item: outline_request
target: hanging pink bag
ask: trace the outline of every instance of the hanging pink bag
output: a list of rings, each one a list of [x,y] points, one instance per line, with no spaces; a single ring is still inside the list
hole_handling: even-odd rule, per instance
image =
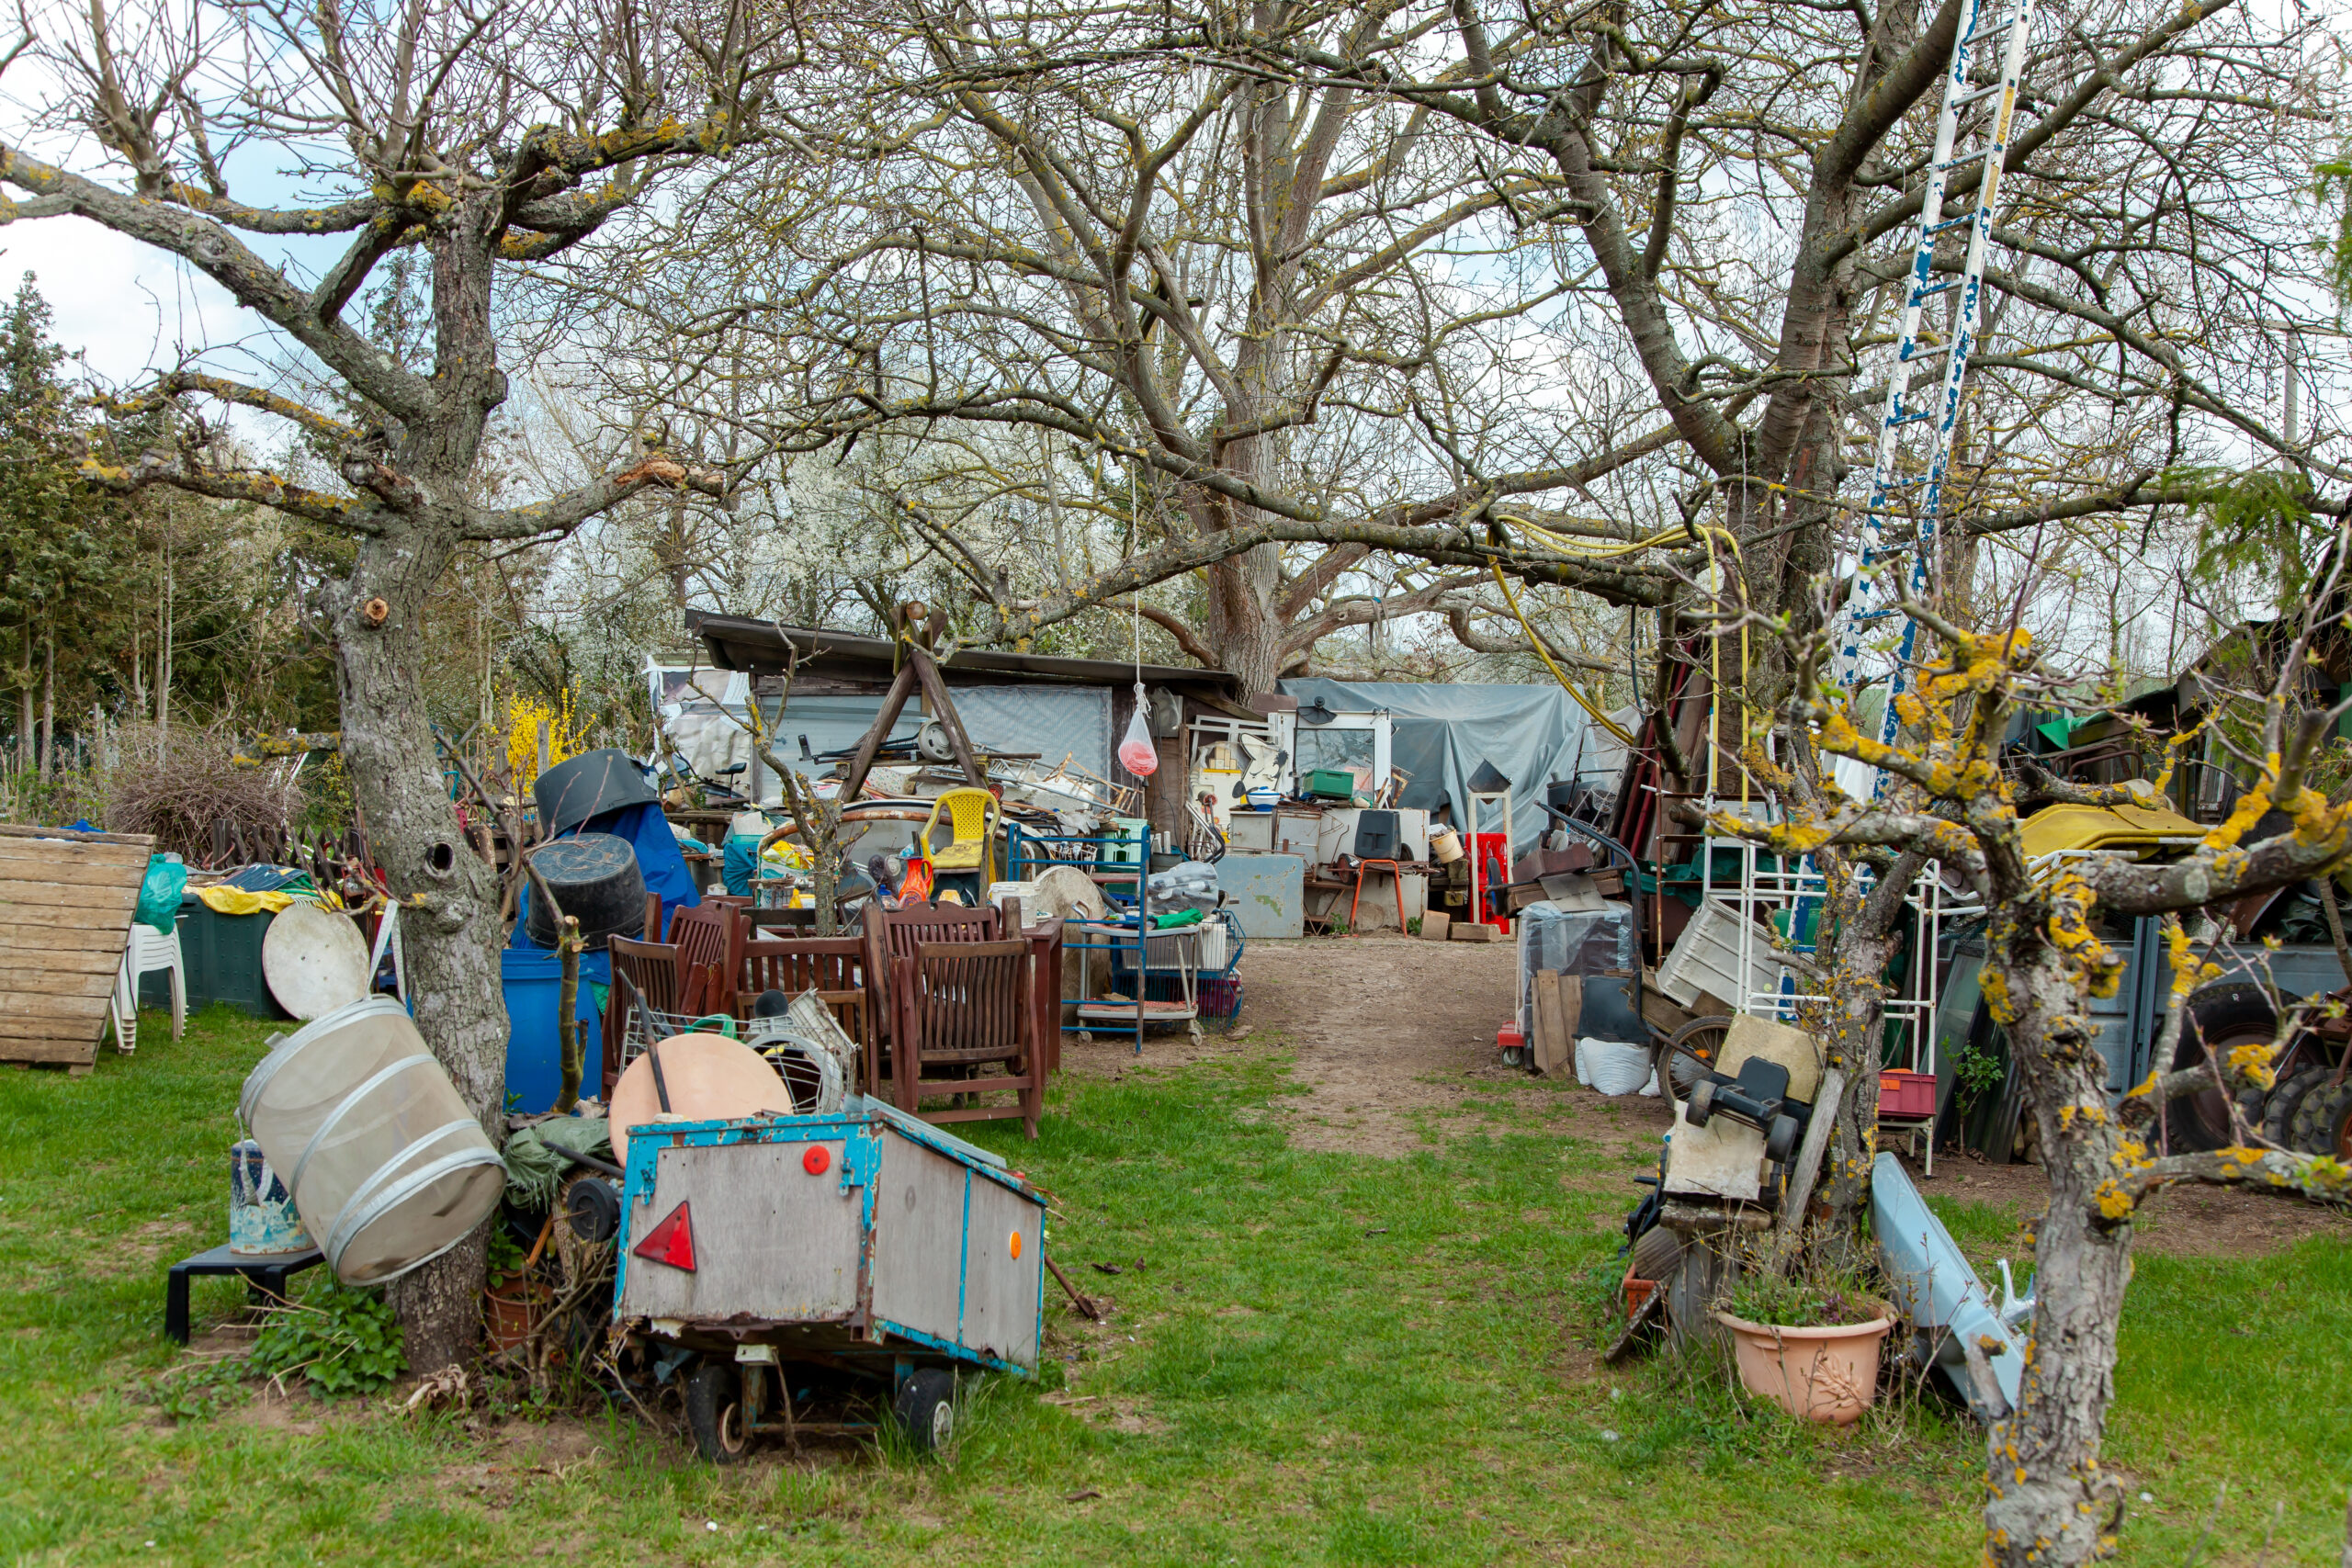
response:
[[[1157,749],[1148,723],[1148,702],[1143,685],[1139,683],[1135,687],[1136,702],[1133,716],[1116,752],[1119,762],[1131,775],[1147,778],[1156,772],[1159,762]]]

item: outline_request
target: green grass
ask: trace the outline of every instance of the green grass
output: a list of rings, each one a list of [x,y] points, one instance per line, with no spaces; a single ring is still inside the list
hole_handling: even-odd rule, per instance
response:
[[[194,1019],[183,1043],[153,1026],[137,1058],[104,1057],[91,1077],[0,1071],[0,1563],[443,1563],[540,1559],[574,1568],[683,1562],[1477,1563],[1509,1561],[1821,1565],[1973,1562],[1980,1438],[1935,1402],[1880,1413],[1849,1433],[1821,1433],[1744,1404],[1715,1369],[1653,1360],[1618,1372],[1597,1365],[1615,1230],[1648,1156],[1546,1132],[1547,1085],[1464,1092],[1486,1131],[1393,1161],[1291,1150],[1270,1112],[1293,1088],[1278,1056],[1063,1085],[1037,1145],[1000,1124],[978,1132],[1055,1195],[1052,1250],[1080,1284],[1115,1301],[1108,1330],[1052,1307],[1046,1376],[972,1389],[958,1451],[945,1463],[844,1450],[713,1472],[634,1416],[408,1420],[379,1402],[268,1404],[239,1390],[218,1416],[175,1424],[150,1392],[179,1354],[160,1337],[164,1268],[221,1235],[235,1092],[268,1027],[218,1010]],[[2185,1562],[2224,1479],[2231,1486],[2201,1562],[2252,1562],[2277,1502],[2287,1505],[2270,1562],[2332,1561],[2352,1466],[2342,1353],[2352,1321],[2352,1248],[2325,1239],[2242,1263],[2144,1258],[2131,1301],[2109,1461],[2132,1477],[2126,1562]],[[2015,1246],[2006,1212],[1937,1201],[1972,1255]],[[194,1302],[198,1331],[240,1308],[234,1283],[200,1282]]]

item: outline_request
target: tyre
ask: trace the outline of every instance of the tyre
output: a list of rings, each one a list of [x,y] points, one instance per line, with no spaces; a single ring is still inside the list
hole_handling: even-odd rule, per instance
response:
[[[729,1362],[705,1360],[690,1374],[684,1394],[688,1425],[699,1453],[707,1461],[721,1465],[738,1463],[749,1450],[750,1438],[742,1404],[741,1379],[736,1367]]]
[[[926,1368],[911,1374],[901,1387],[893,1404],[893,1413],[905,1436],[919,1452],[934,1452],[947,1448],[953,1440],[955,1416],[954,1404],[955,1379],[949,1371]]]
[[[1501,1050],[1500,1056],[1502,1065],[1508,1067],[1520,1067],[1526,1064],[1526,1053],[1523,1047],[1506,1047]]]
[[[1707,1017],[1693,1020],[1657,1045],[1655,1063],[1661,1086],[1668,1088],[1677,1099],[1687,1099],[1694,1087],[1714,1069],[1732,1021],[1723,1017]]]
[[[2197,1066],[2211,1055],[2226,1060],[2230,1051],[2242,1044],[2268,1043],[2276,1038],[2278,1021],[2269,993],[2263,987],[2247,982],[2204,987],[2191,996],[2171,1066],[2176,1070]],[[2230,1099],[2222,1087],[2210,1082],[2173,1099],[2165,1109],[2171,1147],[2191,1152],[2219,1148],[2231,1141]]]
[[[1715,1085],[1711,1081],[1701,1081],[1690,1090],[1685,1108],[1685,1120],[1691,1126],[1704,1126],[1712,1116]]]
[[[1775,1164],[1785,1164],[1794,1155],[1800,1134],[1800,1126],[1795,1118],[1784,1114],[1772,1118],[1766,1139],[1765,1151],[1767,1158]]]
[[[2294,1148],[2298,1115],[2307,1097],[2324,1087],[2331,1074],[2327,1066],[2307,1066],[2280,1080],[2267,1099],[2262,1125],[2264,1135],[2270,1143],[2283,1148]]]
[[[1661,1225],[1654,1225],[1635,1238],[1632,1246],[1631,1269],[1635,1278],[1656,1280],[1666,1280],[1679,1263],[1685,1246],[1679,1234]]]
[[[2324,1081],[2306,1093],[2296,1113],[2291,1148],[2305,1154],[2332,1156],[2341,1160],[2352,1160],[2352,1081],[2332,1084]]]

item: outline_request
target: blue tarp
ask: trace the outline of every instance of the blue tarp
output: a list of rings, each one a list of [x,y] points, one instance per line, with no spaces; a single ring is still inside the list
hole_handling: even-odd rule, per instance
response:
[[[699,905],[700,896],[674,834],[657,803],[640,803],[589,818],[573,832],[608,833],[630,842],[648,891],[662,897],[665,923],[669,910]],[[537,948],[527,934],[530,887],[527,880],[520,890],[516,924],[508,945],[514,948]],[[647,940],[659,940],[655,933],[648,933]]]

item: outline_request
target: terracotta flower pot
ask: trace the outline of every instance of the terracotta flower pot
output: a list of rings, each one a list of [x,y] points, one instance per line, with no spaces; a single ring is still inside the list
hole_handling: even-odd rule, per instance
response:
[[[548,1287],[536,1281],[509,1281],[504,1292],[485,1292],[485,1336],[491,1350],[497,1351],[511,1349],[524,1343],[536,1327],[550,1297]]]
[[[1833,1326],[1796,1327],[1756,1324],[1718,1310],[1713,1315],[1733,1336],[1741,1382],[1751,1393],[1774,1401],[1793,1415],[1826,1424],[1851,1425],[1873,1404],[1883,1343],[1894,1320],[1884,1315],[1865,1323]]]

